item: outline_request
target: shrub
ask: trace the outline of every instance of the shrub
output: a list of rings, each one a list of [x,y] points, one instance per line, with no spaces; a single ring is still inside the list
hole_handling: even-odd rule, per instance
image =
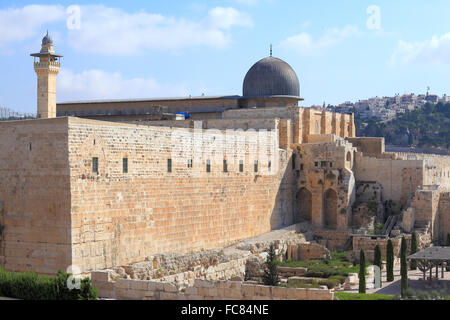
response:
[[[327,289],[332,289],[336,287],[341,283],[339,279],[333,278],[329,278],[327,279],[321,280],[317,283],[320,285],[325,285],[329,288]]]
[[[80,289],[76,289],[70,290],[67,285],[67,280],[72,275],[58,270],[57,277],[43,276],[33,272],[21,272],[17,273],[9,272],[0,267],[0,296],[4,296],[14,298],[28,300],[94,300],[98,299],[98,293],[97,289],[93,287],[90,278],[81,279],[80,284]]]

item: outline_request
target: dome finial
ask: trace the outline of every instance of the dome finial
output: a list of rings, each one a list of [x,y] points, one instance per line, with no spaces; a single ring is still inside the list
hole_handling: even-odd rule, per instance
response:
[[[270,46],[270,57],[272,57],[272,49],[273,51],[272,47],[273,48],[271,43]]]

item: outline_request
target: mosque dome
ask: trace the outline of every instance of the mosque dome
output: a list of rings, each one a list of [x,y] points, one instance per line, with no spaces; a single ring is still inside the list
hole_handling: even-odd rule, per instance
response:
[[[298,78],[295,72],[291,66],[281,59],[270,56],[259,61],[252,66],[245,76],[243,87],[243,97],[259,97],[282,96],[300,97],[300,86]]]
[[[53,42],[47,31],[47,33],[42,40],[42,45],[52,45],[53,43]]]

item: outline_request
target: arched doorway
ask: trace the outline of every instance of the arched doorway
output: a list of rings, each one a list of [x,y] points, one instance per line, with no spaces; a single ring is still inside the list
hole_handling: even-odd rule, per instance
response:
[[[312,196],[311,192],[307,189],[303,188],[298,191],[297,196],[297,201],[298,209],[297,214],[294,220],[295,224],[305,220],[307,221],[311,221],[312,219]]]
[[[325,194],[324,201],[324,226],[326,227],[335,229],[337,226],[337,192],[331,189],[328,189]]]

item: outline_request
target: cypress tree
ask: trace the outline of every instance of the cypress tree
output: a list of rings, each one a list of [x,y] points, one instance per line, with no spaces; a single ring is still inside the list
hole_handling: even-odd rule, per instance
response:
[[[366,289],[365,272],[365,257],[364,252],[361,248],[360,255],[360,261],[359,280],[359,293],[366,293]]]
[[[406,239],[403,237],[401,241],[401,296],[404,297],[406,296],[406,292],[408,288],[408,277],[407,272],[408,274],[406,256],[407,246]]]
[[[382,257],[381,250],[379,246],[380,245],[376,245],[374,255],[374,265],[378,266],[380,269],[380,282],[382,279]]]
[[[280,282],[280,280],[277,267],[275,262],[276,258],[276,256],[275,249],[273,244],[271,244],[268,253],[266,261],[265,266],[264,274],[262,278],[264,284],[270,286],[277,286]]]
[[[411,247],[410,254],[412,255],[417,252],[417,237],[416,232],[413,232],[412,234],[411,243]],[[416,270],[417,268],[417,262],[416,260],[412,260],[410,263],[410,269],[412,270]]]
[[[380,269],[381,271],[382,265],[382,259],[381,250],[379,246],[380,245],[376,245],[375,247],[374,258],[374,265],[378,266]]]
[[[386,259],[387,261],[387,282],[392,282],[394,279],[394,271],[393,273],[394,265],[394,258],[393,245],[391,240],[389,238],[387,245]]]

